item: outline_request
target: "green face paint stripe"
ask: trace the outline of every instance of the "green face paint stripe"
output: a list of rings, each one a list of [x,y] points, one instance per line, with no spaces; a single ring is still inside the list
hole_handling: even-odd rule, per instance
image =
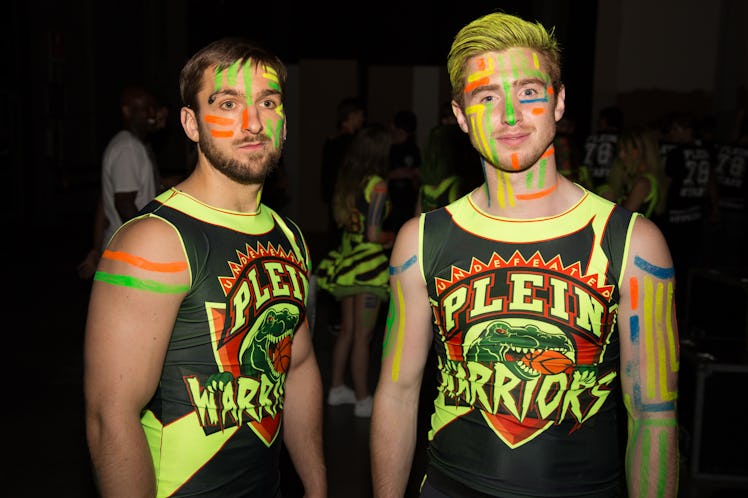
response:
[[[272,140],[275,147],[277,148],[280,143],[280,137],[282,126],[280,121],[273,122],[272,120],[268,119],[265,124],[266,135]]]
[[[277,73],[274,69],[265,65],[263,75],[268,81],[268,87],[272,89],[280,92],[281,89]]]
[[[236,84],[238,72],[240,67],[240,60],[236,60],[228,69],[227,74],[227,86],[233,86]]]
[[[215,73],[214,88],[214,92],[218,92],[221,88],[223,79],[224,71],[223,69],[217,69]]]
[[[489,137],[492,130],[491,119],[494,104],[487,104],[484,112],[483,119],[484,135]],[[496,148],[496,141],[487,139],[486,141],[489,148],[488,154],[493,162],[498,164],[498,154]]]
[[[533,179],[533,175],[531,171],[528,171],[527,175],[526,176],[525,185],[528,190],[532,188]]]
[[[505,97],[505,106],[506,120],[509,125],[512,125],[516,124],[516,116],[515,111],[513,107],[513,101],[510,95],[512,91],[511,85],[507,82],[503,82],[502,85],[504,89]]]
[[[125,275],[115,275],[103,272],[97,271],[94,276],[94,280],[96,280],[114,285],[149,291],[164,294],[176,294],[188,291],[189,285],[175,285],[165,284],[152,280],[141,279]]]

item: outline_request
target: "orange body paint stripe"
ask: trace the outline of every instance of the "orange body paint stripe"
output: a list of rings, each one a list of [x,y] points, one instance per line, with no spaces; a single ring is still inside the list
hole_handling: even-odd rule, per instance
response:
[[[119,261],[150,271],[167,272],[177,272],[187,270],[187,262],[178,262],[156,263],[143,259],[143,258],[119,251],[113,251],[107,250],[103,253],[102,258]]]
[[[211,135],[218,138],[228,138],[232,136],[233,136],[233,131],[232,131],[211,130],[210,131]]]
[[[545,111],[544,109],[540,108],[533,108],[531,111],[532,114],[537,115],[543,114]]]
[[[638,309],[639,296],[638,295],[639,291],[638,286],[638,279],[631,277],[630,280],[630,289],[631,301],[630,303],[632,310]]]

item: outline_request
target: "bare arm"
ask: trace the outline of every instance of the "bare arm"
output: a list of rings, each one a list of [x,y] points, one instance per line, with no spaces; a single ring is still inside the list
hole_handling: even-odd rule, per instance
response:
[[[171,227],[157,219],[142,219],[124,227],[113,239],[102,257],[93,283],[87,319],[84,347],[84,383],[87,439],[99,490],[103,497],[150,497],[155,495],[154,468],[140,419],[142,410],[155,392],[179,305],[184,297],[189,278],[185,257],[177,235]],[[169,263],[160,266],[153,263]]]
[[[628,438],[626,454],[626,465],[629,496],[633,498],[655,497],[662,498],[675,498],[678,490],[677,389],[679,361],[679,343],[674,300],[674,273],[671,256],[663,236],[653,222],[639,215],[634,230],[625,272],[621,284],[620,308],[618,318],[621,346],[621,380],[628,416]]]
[[[283,419],[284,439],[295,468],[303,484],[306,498],[325,497],[327,493],[326,470],[323,452],[322,435],[322,386],[319,369],[313,349],[308,323],[306,321],[294,335],[291,364],[286,379]]]
[[[374,398],[371,426],[371,457],[374,494],[375,498],[402,497],[407,486],[416,443],[418,406],[423,373],[432,339],[432,315],[425,284],[417,263],[418,245],[418,218],[413,218],[404,224],[397,237],[390,262],[390,278],[391,292],[386,334],[380,375]]]

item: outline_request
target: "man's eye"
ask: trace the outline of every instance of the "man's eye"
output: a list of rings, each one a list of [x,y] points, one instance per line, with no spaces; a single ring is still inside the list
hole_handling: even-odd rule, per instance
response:
[[[522,90],[521,95],[524,96],[534,96],[538,94],[537,90],[534,88],[526,88]]]
[[[236,105],[237,104],[233,101],[228,100],[230,101],[225,101],[220,104],[220,108],[226,110],[231,110],[235,109]]]
[[[490,103],[495,101],[496,99],[495,97],[491,95],[489,95],[482,97],[480,100],[481,103]]]
[[[277,107],[277,103],[272,100],[264,100],[260,102],[261,106],[268,109],[273,109]]]

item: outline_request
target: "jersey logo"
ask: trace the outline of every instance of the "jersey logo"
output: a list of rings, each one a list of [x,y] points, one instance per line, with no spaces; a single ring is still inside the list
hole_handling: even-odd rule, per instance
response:
[[[602,361],[615,323],[618,305],[609,301],[616,287],[605,283],[605,275],[584,273],[580,262],[564,266],[558,256],[547,262],[537,253],[526,260],[517,251],[507,261],[495,254],[487,264],[474,258],[469,270],[451,267],[449,279],[435,279],[438,302],[432,303],[445,353],[438,366],[441,372],[440,395],[436,403],[456,418],[477,410],[500,439],[512,448],[522,445],[555,424],[572,420],[572,431],[598,412],[610,393],[610,385],[618,374],[610,367],[601,372]],[[440,416],[432,427],[432,436],[454,418]]]
[[[290,362],[293,336],[302,318],[308,287],[306,266],[293,252],[269,244],[265,246],[259,243],[253,248],[247,247],[246,253],[237,250],[238,262],[229,262],[231,275],[218,278],[226,295],[226,303],[206,303],[206,311],[209,317],[214,355],[220,373],[209,377],[201,387],[195,378],[186,380],[201,423],[205,430],[223,430],[229,427],[247,424],[266,445],[270,446],[278,435],[283,407],[285,378]]]

